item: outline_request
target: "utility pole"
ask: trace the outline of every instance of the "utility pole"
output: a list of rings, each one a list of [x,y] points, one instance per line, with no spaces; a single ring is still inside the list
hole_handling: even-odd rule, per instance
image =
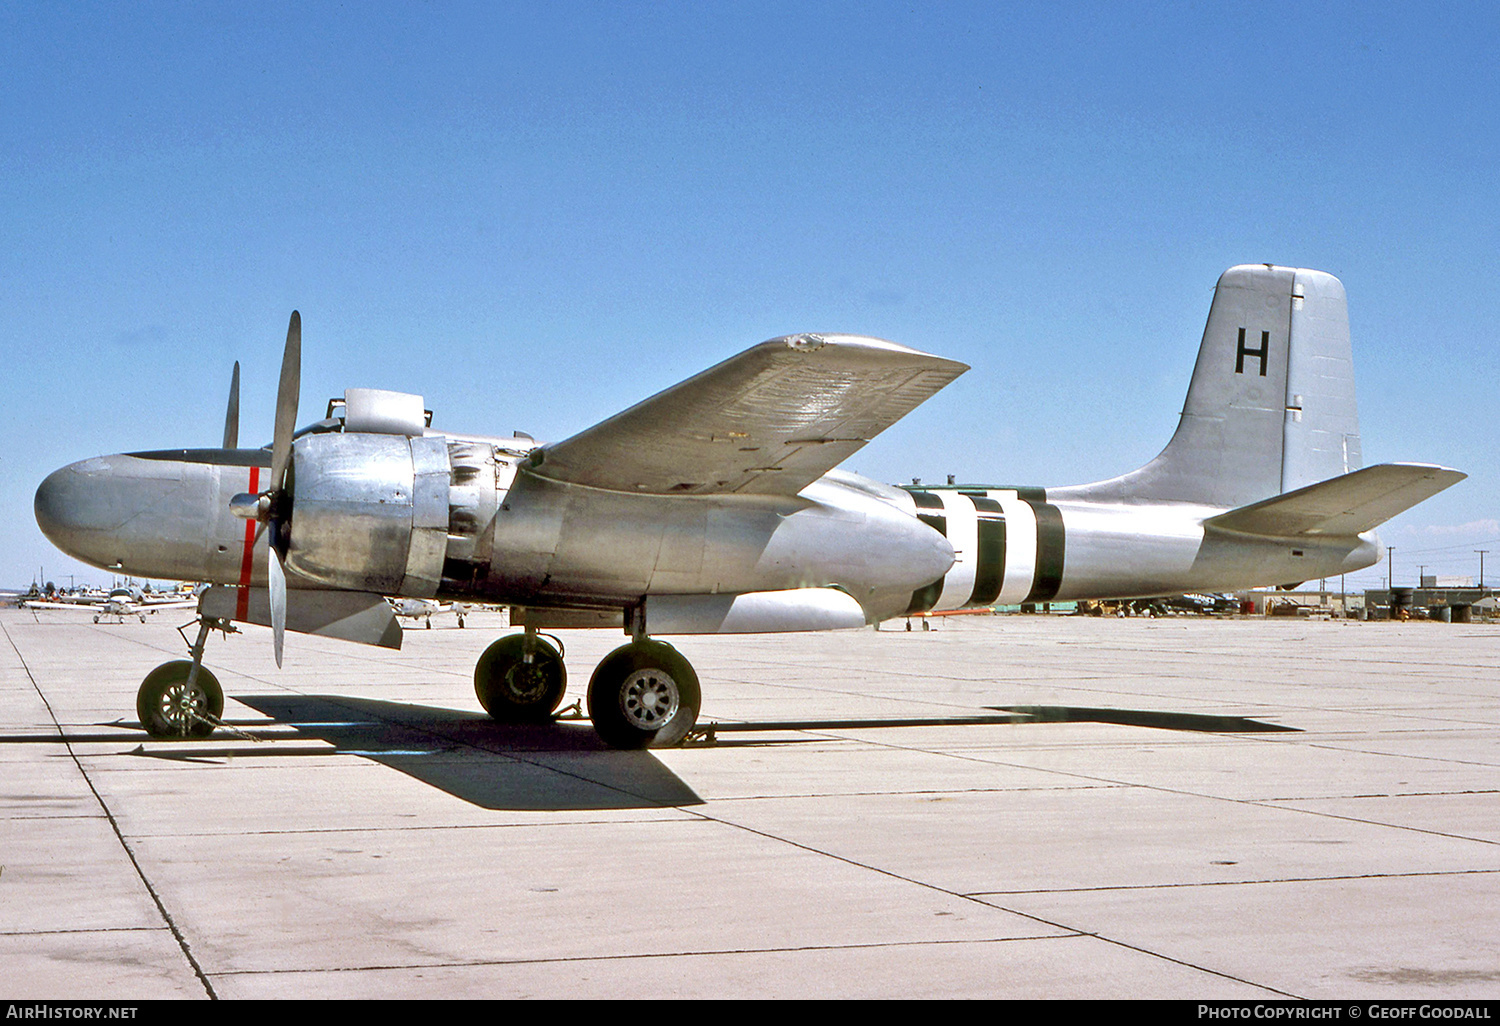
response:
[[[1425,565],[1419,565],[1419,573],[1418,588],[1425,587],[1424,579],[1425,577]]]
[[[1479,589],[1483,589],[1484,585],[1484,556],[1489,550],[1474,550],[1480,557]]]
[[[1396,587],[1394,569],[1394,557],[1395,547],[1391,545],[1388,549],[1388,560],[1389,588],[1393,590]]]

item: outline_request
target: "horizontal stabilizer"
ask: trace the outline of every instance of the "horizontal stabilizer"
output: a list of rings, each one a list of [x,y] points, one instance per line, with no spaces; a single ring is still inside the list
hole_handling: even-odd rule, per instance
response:
[[[1248,534],[1282,537],[1313,536],[1354,536],[1371,529],[1467,477],[1465,473],[1433,465],[1415,464],[1384,464],[1369,467],[1232,510],[1204,521],[1206,527]]]

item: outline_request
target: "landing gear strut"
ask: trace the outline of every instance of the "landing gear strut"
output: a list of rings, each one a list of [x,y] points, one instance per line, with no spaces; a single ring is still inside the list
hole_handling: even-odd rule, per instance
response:
[[[157,667],[147,676],[138,690],[137,711],[141,724],[152,738],[199,738],[209,736],[219,723],[223,712],[224,700],[222,689],[214,675],[201,665],[208,630],[217,629],[227,634],[236,631],[230,622],[210,617],[200,617],[197,640],[190,647],[191,659],[170,661]]]

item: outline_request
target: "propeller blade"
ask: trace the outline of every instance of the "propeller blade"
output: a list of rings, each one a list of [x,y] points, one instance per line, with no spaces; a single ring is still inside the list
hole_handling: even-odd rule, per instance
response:
[[[282,667],[285,623],[286,615],[286,584],[280,556],[272,543],[268,548],[269,591],[275,660],[278,668]]]
[[[275,493],[283,488],[286,471],[290,461],[300,390],[300,363],[301,329],[300,313],[293,311],[290,320],[278,392],[273,442],[273,457],[269,488]]]
[[[226,417],[223,444],[223,449],[237,449],[239,405],[240,365],[237,360],[234,365]]]

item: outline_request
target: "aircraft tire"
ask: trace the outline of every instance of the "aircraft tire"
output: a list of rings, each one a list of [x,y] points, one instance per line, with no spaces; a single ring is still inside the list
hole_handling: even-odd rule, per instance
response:
[[[649,639],[617,648],[598,665],[590,681],[587,697],[589,714],[598,735],[609,746],[620,749],[667,747],[680,743],[696,723],[701,704],[701,693],[698,678],[690,663],[669,644]]]
[[[185,687],[192,663],[186,660],[176,660],[162,664],[148,674],[138,691],[137,712],[142,725],[150,736],[157,738],[199,738],[209,736],[215,728],[215,722],[222,716],[224,699],[220,684],[211,672],[200,666],[193,690],[189,695]]]
[[[546,722],[561,702],[566,687],[566,668],[557,649],[539,638],[535,640],[534,658],[531,664],[525,664],[523,649],[525,634],[513,634],[499,639],[485,650],[475,667],[475,691],[481,705],[492,718],[501,722]]]

